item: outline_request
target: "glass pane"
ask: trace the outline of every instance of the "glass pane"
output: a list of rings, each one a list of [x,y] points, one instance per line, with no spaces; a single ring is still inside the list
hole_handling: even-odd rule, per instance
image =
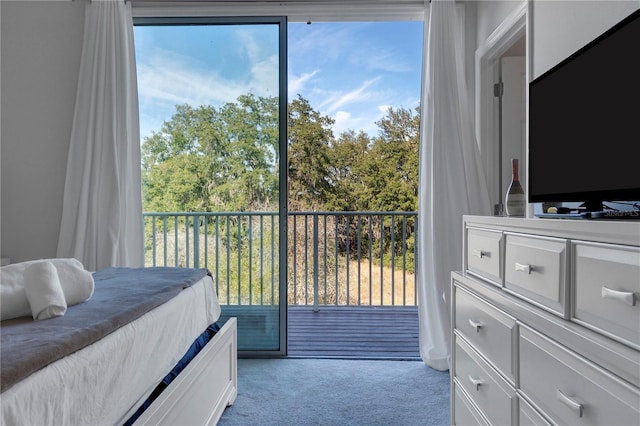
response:
[[[209,24],[176,21],[136,25],[135,34],[140,114],[146,265],[157,266],[206,267],[211,271],[222,308],[221,326],[230,317],[238,318],[238,349],[242,351],[280,351],[279,224],[280,114],[279,24]]]

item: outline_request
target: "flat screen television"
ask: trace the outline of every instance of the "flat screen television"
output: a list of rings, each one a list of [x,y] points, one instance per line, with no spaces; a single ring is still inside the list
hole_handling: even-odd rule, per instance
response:
[[[640,10],[638,10],[557,65],[531,82],[529,86],[529,165],[528,194],[529,202],[579,202],[587,211],[601,211],[604,201],[640,201]]]

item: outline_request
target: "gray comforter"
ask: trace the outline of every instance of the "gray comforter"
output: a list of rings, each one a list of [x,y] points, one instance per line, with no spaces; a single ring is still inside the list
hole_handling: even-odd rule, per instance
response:
[[[1,322],[0,339],[1,393],[31,374],[55,361],[97,341],[103,337],[174,297],[184,289],[192,285],[209,273],[206,269],[170,268],[156,267],[158,268],[108,268],[94,273],[95,289],[93,296],[86,302],[69,307],[64,316],[41,321],[33,321],[29,316]]]

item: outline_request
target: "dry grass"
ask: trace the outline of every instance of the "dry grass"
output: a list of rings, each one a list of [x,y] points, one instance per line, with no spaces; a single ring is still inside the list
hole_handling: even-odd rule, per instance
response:
[[[393,270],[386,266],[381,269],[380,265],[372,261],[371,268],[368,260],[364,259],[360,262],[353,260],[349,262],[348,277],[345,258],[341,258],[338,267],[337,279],[338,285],[336,290],[336,281],[335,264],[326,274],[326,284],[324,271],[320,269],[318,280],[318,298],[320,304],[336,304],[336,293],[338,298],[337,305],[363,305],[380,306],[405,305],[412,306],[416,305],[415,296],[415,275],[409,271]],[[297,271],[295,285],[290,267],[289,282],[289,302],[299,304],[313,304],[313,271]]]
[[[379,265],[372,264],[370,272],[368,260],[360,263],[360,271],[358,271],[358,261],[351,261],[349,271],[350,281],[350,287],[357,297],[358,284],[359,284],[361,304],[372,305],[415,305],[415,276],[412,272],[394,271],[388,267],[383,267],[381,272]],[[358,282],[358,273],[360,279]]]
[[[242,258],[239,266],[237,251],[228,251],[221,239],[216,263],[216,238],[208,236],[206,246],[202,233],[200,240],[200,265],[194,265],[194,250],[192,233],[188,245],[184,228],[178,231],[176,256],[175,235],[173,231],[168,232],[166,241],[168,262],[164,263],[164,236],[162,231],[156,233],[156,258],[154,263],[151,250],[146,251],[145,262],[146,266],[190,266],[207,267],[219,280],[219,296],[222,302],[238,303],[245,304],[249,302],[249,292],[253,303],[262,303],[261,295],[267,295],[268,303],[272,303],[270,295],[273,291],[276,299],[272,302],[278,303],[276,285],[272,281],[272,277],[278,280],[278,249],[276,243],[275,254],[271,252],[270,243],[263,247],[262,264],[260,263],[259,244],[253,243],[251,256],[246,245],[242,250]],[[415,274],[411,271],[393,270],[389,267],[383,267],[365,258],[360,261],[352,260],[348,263],[348,279],[346,258],[339,256],[336,266],[335,254],[330,249],[326,259],[322,258],[319,262],[318,293],[319,303],[337,304],[382,306],[401,305],[415,306]],[[304,264],[304,242],[297,250],[295,277],[293,263],[293,248],[289,247],[288,296],[288,304],[313,304],[313,268],[312,259],[307,259],[306,270]],[[252,276],[252,289],[250,293],[248,278]],[[208,254],[208,261],[205,266],[205,249]],[[319,252],[324,256],[324,246]],[[186,248],[189,244],[189,258]],[[336,270],[338,283],[336,287]]]

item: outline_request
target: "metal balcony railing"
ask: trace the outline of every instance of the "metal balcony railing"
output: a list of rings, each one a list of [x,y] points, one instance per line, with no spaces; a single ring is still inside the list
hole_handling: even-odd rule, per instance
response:
[[[417,306],[415,278],[415,256],[416,212],[288,212],[288,239],[287,304],[292,305],[309,305],[316,309],[322,305],[345,306]],[[145,266],[207,267],[213,275],[220,303],[228,305],[274,305],[279,303],[278,285],[279,269],[279,218],[276,212],[245,212],[179,213],[144,213],[145,235]]]

